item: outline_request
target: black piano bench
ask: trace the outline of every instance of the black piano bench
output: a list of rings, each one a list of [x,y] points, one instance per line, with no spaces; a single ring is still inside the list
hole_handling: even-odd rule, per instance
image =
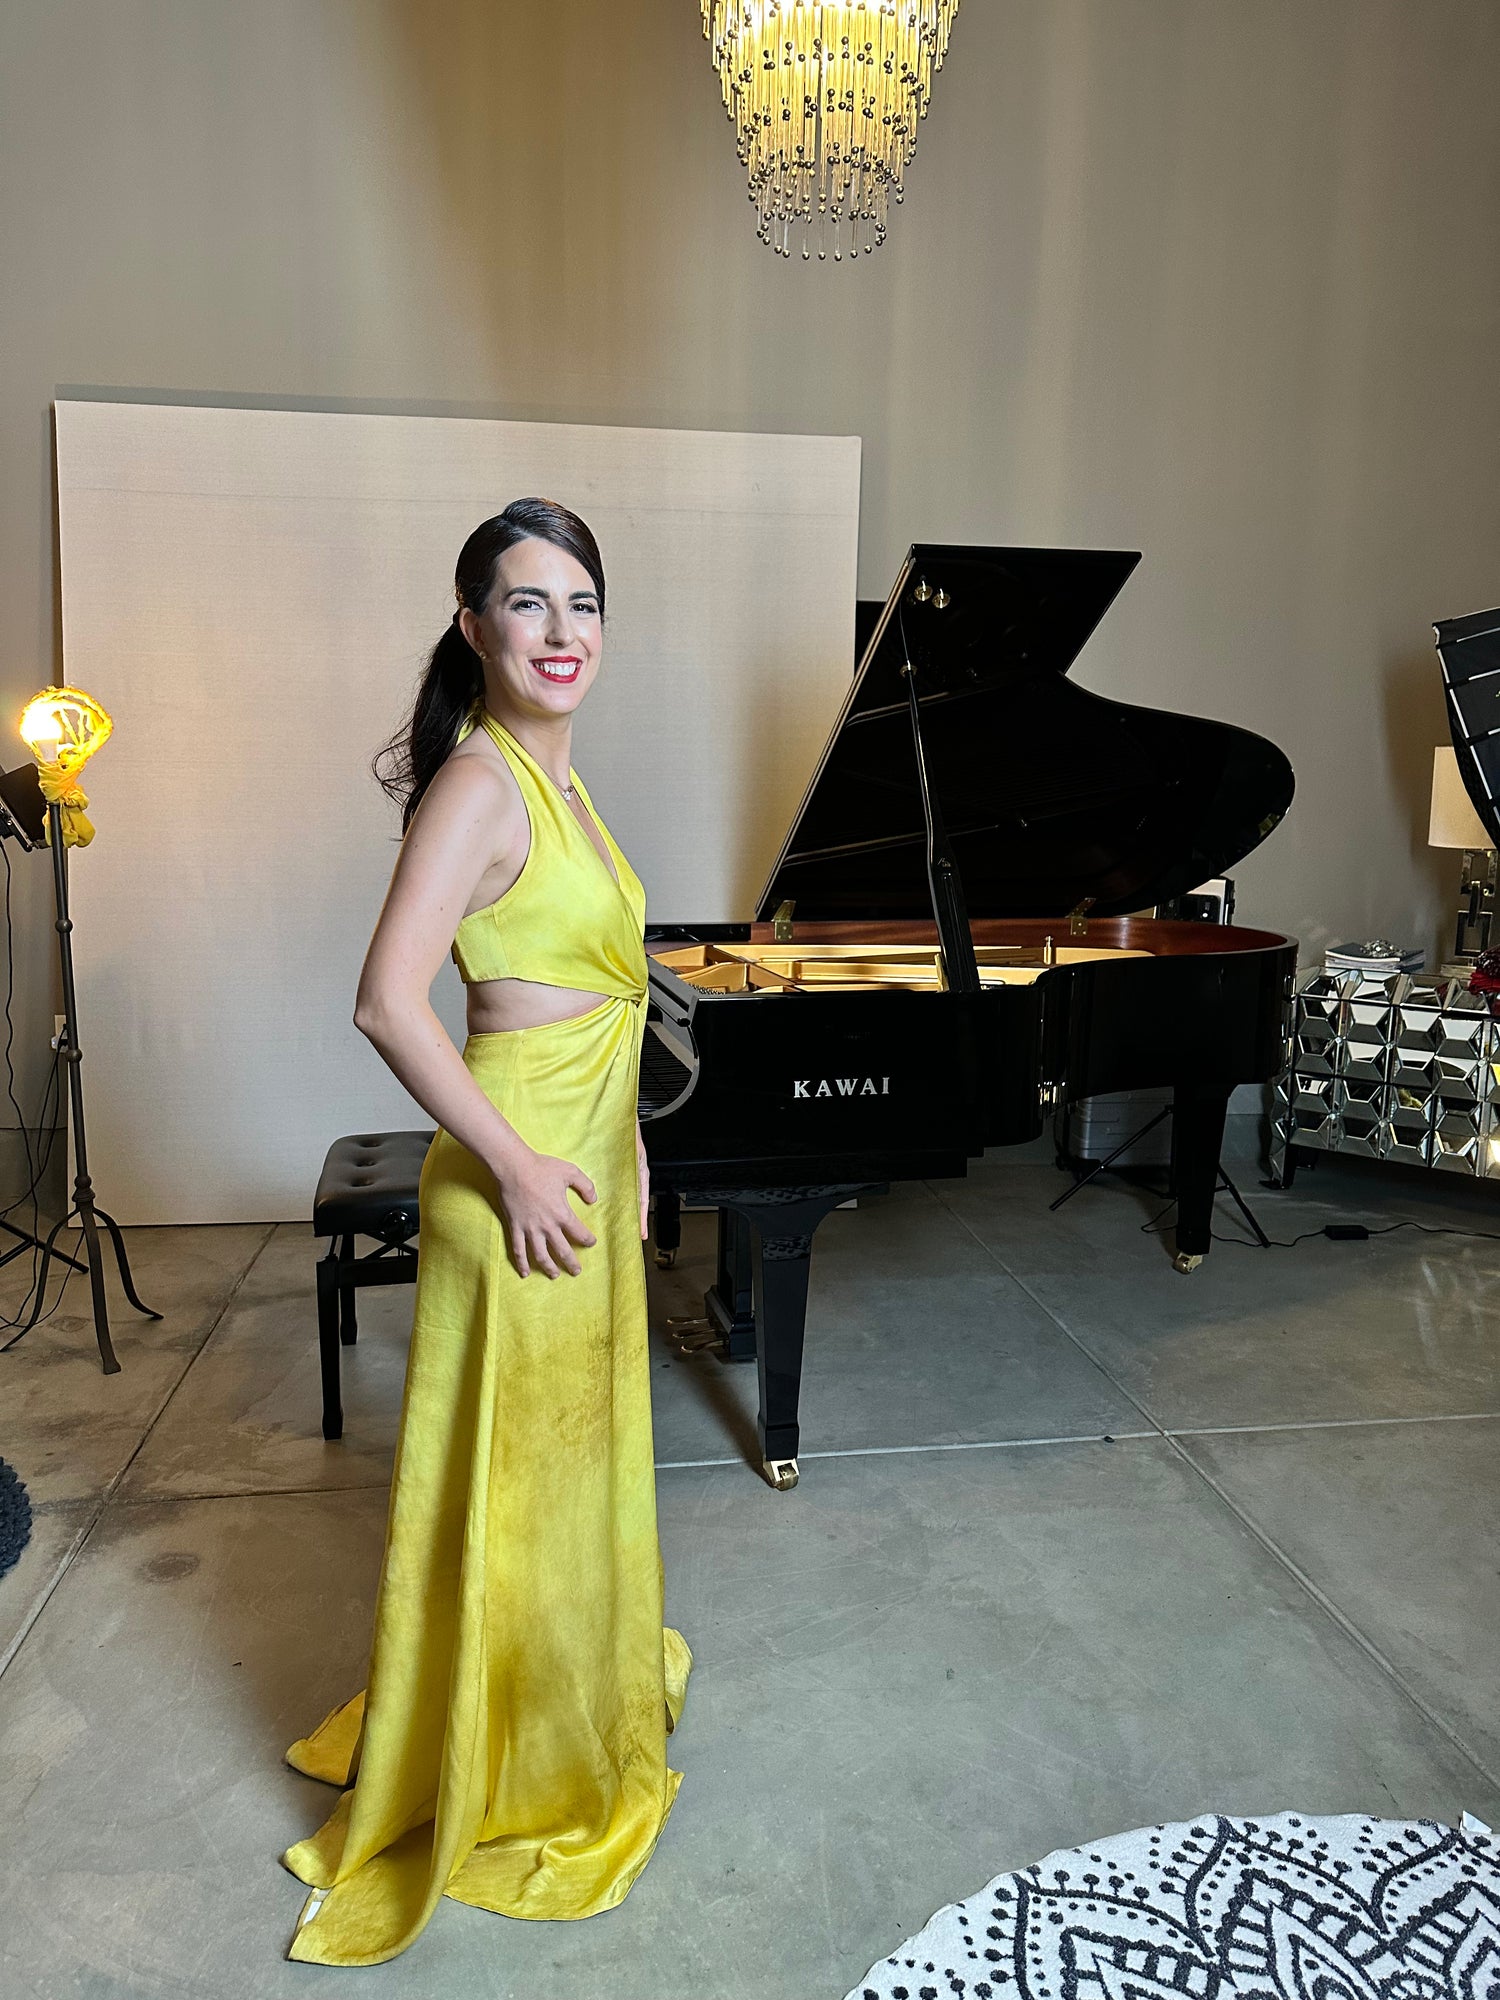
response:
[[[313,1236],[331,1238],[329,1250],[317,1263],[317,1291],[323,1402],[322,1432],[326,1441],[343,1435],[339,1347],[356,1343],[357,1327],[354,1293],[361,1286],[413,1282],[417,1271],[418,1189],[424,1159],[434,1134],[429,1130],[356,1135],[341,1138],[329,1147],[313,1203]],[[375,1237],[381,1247],[359,1258],[355,1254],[355,1236]]]

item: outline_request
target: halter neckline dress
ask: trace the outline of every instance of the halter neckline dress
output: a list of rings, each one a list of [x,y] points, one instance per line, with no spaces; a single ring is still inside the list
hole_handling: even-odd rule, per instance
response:
[[[575,1203],[598,1242],[577,1252],[583,1275],[521,1278],[510,1259],[491,1173],[441,1128],[423,1164],[414,1320],[367,1688],[286,1753],[294,1768],[347,1789],[324,1827],[283,1856],[289,1869],[312,1888],[288,1955],[328,1965],[377,1964],[403,1951],[423,1929],[442,1895],[518,1918],[577,1919],[619,1904],[650,1856],[680,1782],[666,1762],[666,1734],[679,1715],[692,1656],[679,1633],[663,1629],[635,1140],[637,1077],[645,1013],[644,890],[574,774],[569,773],[612,858],[613,875],[553,782],[512,735],[482,708],[475,717],[515,774],[531,824],[529,853],[512,889],[459,924],[452,952],[465,983],[512,976],[606,996],[588,1012],[543,1026],[469,1036],[462,1052],[467,1069],[530,1147],[577,1163],[596,1185],[596,1204]]]

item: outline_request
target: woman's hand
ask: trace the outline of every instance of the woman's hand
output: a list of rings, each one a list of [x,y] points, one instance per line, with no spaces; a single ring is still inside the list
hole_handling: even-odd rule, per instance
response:
[[[638,1178],[640,1235],[643,1242],[647,1239],[649,1231],[648,1214],[650,1190],[650,1174],[649,1163],[638,1119],[636,1129],[636,1149]]]
[[[534,1268],[552,1280],[560,1275],[559,1266],[573,1276],[582,1274],[574,1249],[592,1247],[598,1240],[571,1208],[568,1191],[576,1192],[587,1205],[597,1199],[595,1185],[581,1169],[570,1162],[524,1148],[503,1166],[494,1169],[511,1255],[521,1277],[527,1277]]]

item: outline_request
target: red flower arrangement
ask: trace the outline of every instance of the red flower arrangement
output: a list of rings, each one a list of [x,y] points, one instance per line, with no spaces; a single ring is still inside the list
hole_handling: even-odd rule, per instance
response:
[[[1478,956],[1468,981],[1468,991],[1486,997],[1491,1014],[1500,1016],[1500,948],[1491,947]]]

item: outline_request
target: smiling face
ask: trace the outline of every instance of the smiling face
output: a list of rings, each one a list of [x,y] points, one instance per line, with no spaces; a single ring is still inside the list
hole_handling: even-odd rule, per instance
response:
[[[576,710],[597,674],[602,648],[602,616],[598,592],[586,568],[574,557],[546,540],[530,537],[511,546],[499,557],[489,598],[481,615],[465,608],[460,615],[463,632],[483,660],[487,706],[502,722],[507,714],[541,721],[569,716]]]

